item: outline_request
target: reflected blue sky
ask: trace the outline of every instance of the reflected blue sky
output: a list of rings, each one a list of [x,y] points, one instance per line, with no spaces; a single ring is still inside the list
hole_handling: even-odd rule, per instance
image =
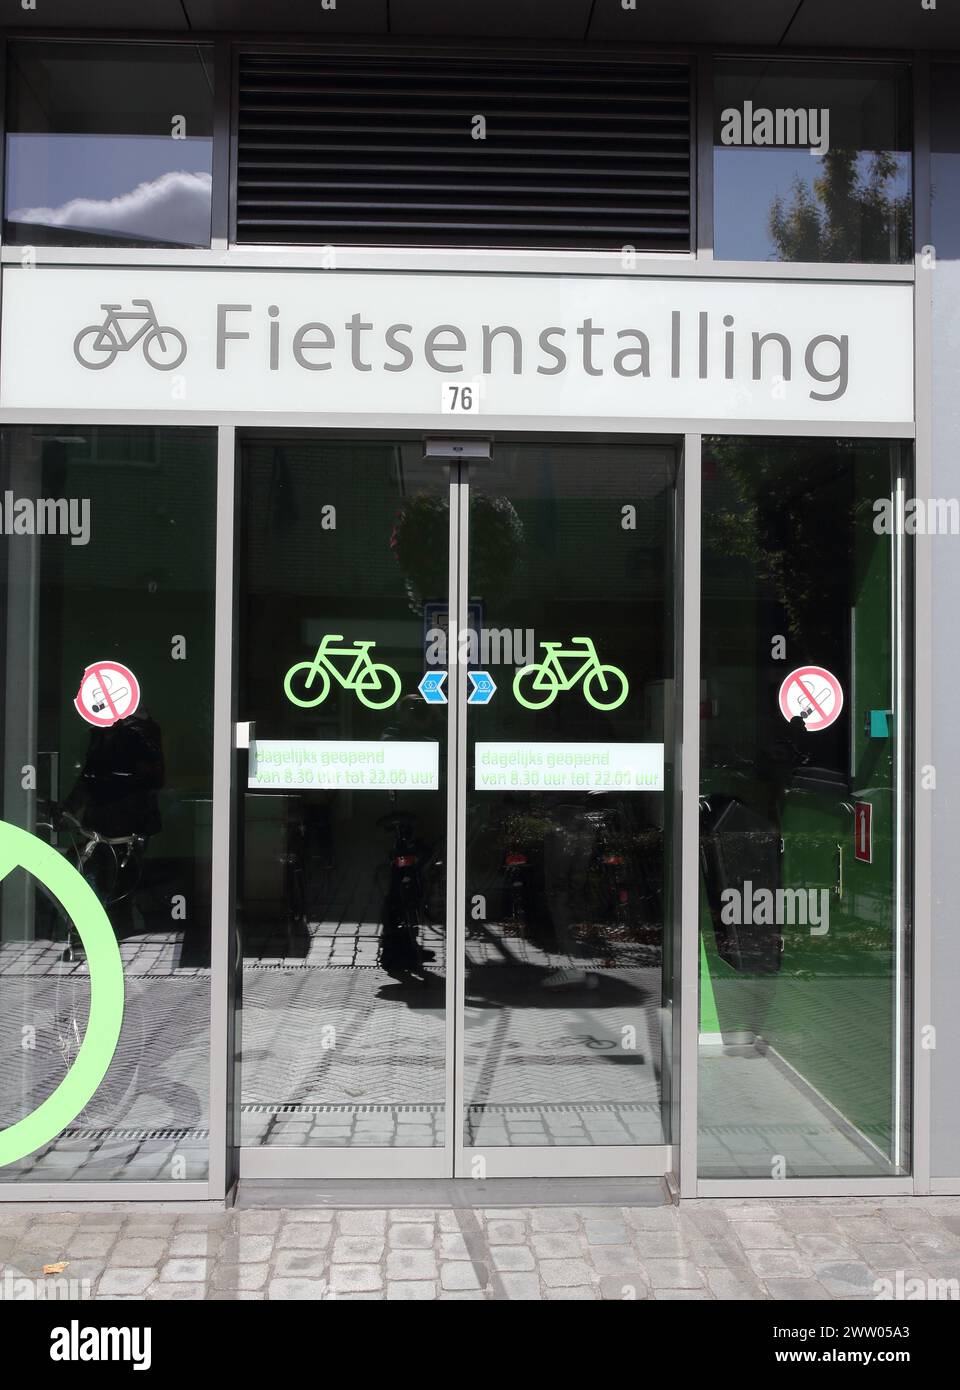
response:
[[[24,133],[8,135],[6,145],[6,215],[8,219],[113,232],[140,240],[151,238],[194,245],[209,242],[212,141],[208,136],[175,140],[167,136]],[[23,215],[45,209],[53,210],[54,215]]]

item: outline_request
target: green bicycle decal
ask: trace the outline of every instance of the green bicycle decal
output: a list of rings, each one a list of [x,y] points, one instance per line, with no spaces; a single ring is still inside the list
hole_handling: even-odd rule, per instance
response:
[[[543,642],[539,644],[545,654],[541,663],[521,668],[515,675],[513,689],[516,700],[528,709],[539,710],[551,704],[559,692],[571,689],[583,679],[583,694],[588,703],[598,710],[614,710],[624,703],[630,691],[627,676],[616,666],[601,663],[592,640],[587,637],[574,637],[569,640],[578,647],[566,648],[559,642]],[[563,659],[572,659],[581,663],[575,671],[568,675],[561,664]]]
[[[297,663],[288,670],[284,678],[284,690],[289,700],[300,708],[313,708],[322,703],[330,693],[332,677],[344,688],[355,692],[359,700],[369,708],[378,710],[388,708],[397,700],[401,691],[401,677],[389,664],[373,662],[369,654],[376,645],[375,641],[357,641],[351,646],[338,647],[332,644],[344,641],[342,634],[329,634],[323,638],[312,660]],[[353,657],[353,663],[345,676],[334,664],[330,657]]]
[[[52,846],[19,827],[0,821],[0,882],[17,867],[21,867],[41,883],[59,903],[79,935],[86,954],[90,978],[89,1015],[82,1044],[64,1079],[44,1102],[20,1120],[0,1131],[0,1168],[35,1152],[62,1132],[82,1111],[100,1087],[116,1051],[124,1010],[124,977],[121,957],[112,925],[93,889],[76,868]]]

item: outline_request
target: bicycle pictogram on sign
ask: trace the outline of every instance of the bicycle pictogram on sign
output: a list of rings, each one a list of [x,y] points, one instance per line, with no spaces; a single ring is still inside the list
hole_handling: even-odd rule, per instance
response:
[[[149,299],[132,299],[131,304],[139,307],[124,311],[121,304],[101,304],[106,316],[102,324],[88,325],[77,334],[73,346],[74,355],[80,364],[90,370],[100,370],[109,366],[119,354],[131,351],[140,342],[146,362],[158,371],[172,371],[184,361],[187,351],[186,339],[177,329],[160,323]],[[134,323],[141,325],[134,331],[129,331]]]
[[[374,640],[360,640],[349,646],[338,647],[332,644],[344,641],[342,634],[328,634],[322,640],[312,660],[297,663],[288,670],[284,678],[284,689],[289,701],[302,708],[314,708],[325,700],[331,690],[331,677],[345,689],[353,690],[361,702],[371,709],[384,709],[396,702],[401,690],[401,677],[389,664],[373,662],[369,654],[376,644]],[[353,657],[353,663],[345,674],[332,662],[331,657]]]
[[[515,697],[519,703],[531,710],[541,709],[551,704],[559,692],[570,690],[582,679],[584,698],[597,710],[614,710],[624,703],[629,693],[629,684],[625,673],[614,665],[601,663],[594,644],[590,637],[571,637],[571,648],[564,648],[561,642],[543,642],[539,644],[546,655],[540,663],[521,668],[515,675],[513,687]],[[581,664],[569,675],[561,662],[572,658]]]

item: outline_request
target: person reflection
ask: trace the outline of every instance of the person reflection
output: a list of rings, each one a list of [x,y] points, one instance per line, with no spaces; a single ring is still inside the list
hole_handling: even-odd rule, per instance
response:
[[[106,727],[92,730],[83,768],[61,808],[73,820],[78,866],[96,890],[119,938],[133,928],[134,893],[140,879],[142,862],[149,840],[161,830],[158,791],[164,786],[165,772],[160,725],[143,709]]]

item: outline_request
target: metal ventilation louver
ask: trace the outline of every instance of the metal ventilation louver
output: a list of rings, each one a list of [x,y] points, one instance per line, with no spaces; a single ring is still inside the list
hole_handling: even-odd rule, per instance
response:
[[[263,243],[532,247],[681,251],[690,249],[691,204],[690,77],[688,66],[578,56],[568,59],[474,54],[390,55],[368,54],[246,54],[240,60],[237,168],[237,241]],[[485,122],[485,139],[473,138],[478,116]]]

